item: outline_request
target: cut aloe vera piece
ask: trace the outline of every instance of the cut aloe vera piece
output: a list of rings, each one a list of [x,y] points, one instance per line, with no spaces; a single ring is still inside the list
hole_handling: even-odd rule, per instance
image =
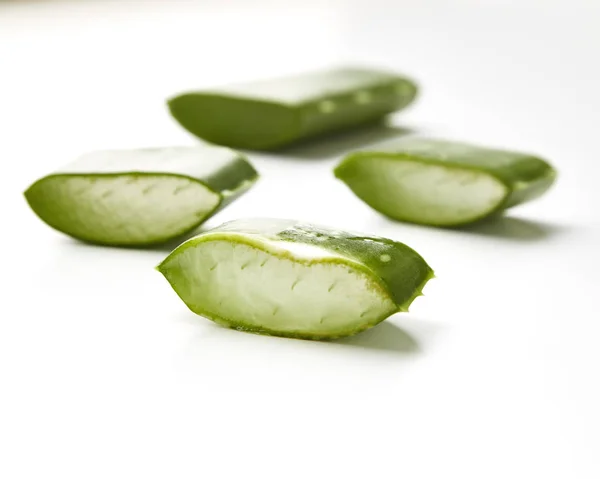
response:
[[[38,180],[27,189],[25,196],[33,211],[50,226],[73,237],[90,242],[111,245],[145,245],[167,241],[192,230],[247,190],[257,178],[257,173],[249,162],[239,153],[226,148],[209,145],[202,145],[195,147],[178,147],[170,148],[95,152],[86,155],[62,169]]]
[[[157,268],[164,275],[178,295],[192,311],[223,325],[240,330],[282,336],[312,339],[325,339],[351,335],[373,326],[399,311],[406,311],[434,273],[420,255],[404,244],[383,238],[357,235],[298,223],[290,220],[250,219],[233,221],[188,240],[174,250]]]
[[[437,226],[455,226],[467,224],[487,217],[502,210],[539,197],[550,188],[556,177],[556,172],[546,161],[528,154],[485,148],[468,144],[421,138],[403,138],[372,150],[355,152],[347,156],[335,169],[335,175],[347,184],[356,195],[377,211],[397,220]]]
[[[299,140],[373,121],[410,104],[416,96],[417,88],[414,82],[404,76],[370,69],[340,68],[276,79],[181,94],[169,100],[168,104],[173,117],[185,128],[193,134],[210,142],[238,148],[257,149],[270,149],[283,146]]]

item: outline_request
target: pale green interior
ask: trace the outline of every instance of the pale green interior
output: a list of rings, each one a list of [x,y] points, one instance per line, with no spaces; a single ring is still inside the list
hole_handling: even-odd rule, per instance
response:
[[[351,166],[351,176],[343,172],[338,174],[358,196],[374,208],[391,217],[401,220],[442,226],[466,223],[482,218],[497,208],[504,200],[508,192],[507,187],[496,178],[484,172],[447,165],[437,165],[394,158],[372,157],[354,161]],[[344,165],[344,169],[350,166]]]
[[[199,223],[216,208],[220,200],[220,196],[198,182],[184,177],[165,175],[150,175],[124,174],[120,175],[56,175],[47,177],[34,184],[26,193],[26,197],[35,213],[49,225],[65,233],[81,239],[100,243],[126,245],[147,244],[166,240],[185,232]]]
[[[184,302],[195,312],[227,325],[247,329],[295,335],[327,337],[348,334],[378,322],[396,311],[397,307],[381,287],[365,273],[340,262],[325,261],[321,259],[310,264],[305,261],[296,261],[291,256],[281,257],[247,244],[220,240],[200,242],[190,247],[182,247],[180,253],[172,255],[160,268]]]

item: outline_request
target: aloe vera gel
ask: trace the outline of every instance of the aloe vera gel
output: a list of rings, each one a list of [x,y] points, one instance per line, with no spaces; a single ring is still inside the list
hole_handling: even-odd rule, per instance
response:
[[[534,199],[545,193],[555,181],[556,172],[545,160],[529,154],[486,148],[474,145],[439,140],[416,138],[405,138],[371,149],[349,154],[335,169],[335,175],[347,184],[354,193],[372,208],[396,220],[439,226],[456,226],[471,223],[511,207]]]
[[[434,273],[420,255],[404,244],[383,238],[357,235],[299,223],[289,220],[263,219],[235,220],[188,240],[178,247],[157,267],[190,310],[223,325],[240,330],[273,335],[311,339],[327,339],[355,334],[377,324],[396,312],[406,311]]]
[[[168,103],[172,115],[183,127],[198,137],[211,142],[237,148],[258,149],[271,149],[284,146],[297,141],[359,125],[379,119],[392,112],[403,109],[413,101],[417,92],[417,85],[405,76],[383,71],[360,68],[338,68],[255,82],[205,90],[186,92],[171,98]]]
[[[27,189],[25,196],[29,204],[38,217],[55,229],[79,239],[100,244],[135,246],[164,242],[194,229],[219,210],[237,198],[249,188],[257,178],[257,173],[248,161],[239,153],[226,148],[209,145],[201,145],[189,147],[94,152],[83,156],[73,163],[58,171],[38,180]]]

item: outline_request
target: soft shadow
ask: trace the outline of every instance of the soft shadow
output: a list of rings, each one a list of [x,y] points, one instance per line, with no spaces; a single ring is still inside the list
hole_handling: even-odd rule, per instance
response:
[[[496,216],[481,221],[477,223],[459,228],[457,230],[479,235],[524,242],[539,241],[548,239],[566,231],[564,226],[554,224],[507,216]]]
[[[182,323],[197,327],[202,326],[202,336],[228,334],[248,336],[254,336],[257,341],[296,342],[307,346],[324,347],[349,346],[366,350],[397,353],[402,355],[415,354],[422,351],[420,344],[413,336],[389,321],[385,321],[370,329],[350,337],[331,340],[317,341],[266,335],[248,332],[240,332],[220,325],[200,316],[195,315],[187,311],[177,319]]]
[[[388,228],[395,226],[410,229],[426,229],[435,230],[443,234],[467,234],[477,236],[487,237],[510,241],[523,242],[537,242],[552,239],[557,236],[571,232],[572,226],[551,223],[510,216],[495,215],[468,225],[450,227],[425,225],[408,222],[402,222],[381,214],[372,216],[369,221],[368,227],[372,229]]]
[[[405,331],[389,321],[385,321],[380,324],[368,330],[351,337],[328,341],[331,343],[357,347],[365,349],[376,350],[404,354],[414,354],[420,352],[421,348],[417,340]]]
[[[387,140],[413,134],[414,130],[407,128],[390,125],[385,121],[379,121],[339,133],[330,134],[310,140],[305,140],[291,146],[271,152],[265,152],[266,156],[274,155],[296,159],[308,159],[312,160],[325,159],[340,156],[354,150]]]

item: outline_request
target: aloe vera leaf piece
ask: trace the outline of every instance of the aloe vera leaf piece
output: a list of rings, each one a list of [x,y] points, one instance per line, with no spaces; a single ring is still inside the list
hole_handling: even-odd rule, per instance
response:
[[[405,107],[413,101],[417,92],[417,85],[406,77],[392,73],[368,69],[348,68],[338,68],[282,78],[201,91],[183,93],[168,100],[168,105],[173,116],[183,127],[193,134],[208,141],[232,147],[263,150],[276,148],[304,139],[377,120],[390,113]]]
[[[535,199],[547,191],[555,181],[556,171],[545,161],[532,155],[440,140],[411,137],[391,142],[371,150],[355,152],[345,157],[335,169],[335,175],[347,184],[356,195],[377,211],[397,220],[437,226],[459,226],[477,221],[507,208]]]
[[[190,239],[179,246],[157,267],[190,310],[225,326],[240,330],[273,335],[309,339],[328,339],[355,334],[377,324],[398,311],[405,311],[433,276],[433,271],[421,256],[404,244],[383,238],[359,235],[303,224],[290,220],[258,218],[233,221]]]
[[[175,147],[169,148],[94,152],[84,155],[71,164],[34,182],[24,193],[31,208],[48,225],[66,234],[85,241],[107,245],[138,246],[164,242],[191,231],[243,193],[254,183],[259,175],[241,153],[226,148],[210,145],[201,145],[194,147]]]

